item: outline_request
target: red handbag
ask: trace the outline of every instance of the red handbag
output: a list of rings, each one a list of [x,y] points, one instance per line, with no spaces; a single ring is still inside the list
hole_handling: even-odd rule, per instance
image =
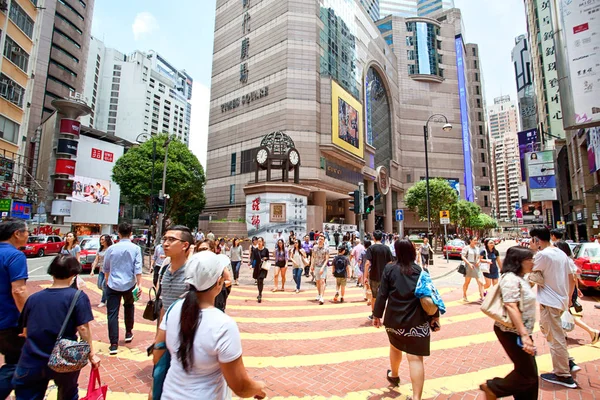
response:
[[[92,368],[90,375],[87,394],[80,400],[105,400],[108,388],[108,385],[101,386],[100,375],[98,368]]]

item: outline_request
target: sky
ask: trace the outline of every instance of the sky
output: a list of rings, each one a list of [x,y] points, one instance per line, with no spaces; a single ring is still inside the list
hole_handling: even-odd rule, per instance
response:
[[[172,0],[168,3],[161,0],[97,0],[95,4],[92,35],[104,41],[105,45],[127,54],[136,50],[146,51],[155,50],[168,60],[174,67],[185,70],[194,79],[190,136],[190,148],[205,167],[207,142],[214,27],[216,0]],[[526,32],[526,26],[523,0],[455,0],[455,6],[462,11],[466,31],[465,38],[468,43],[478,43],[487,104],[493,104],[493,98],[508,94],[516,100],[516,88],[511,56],[515,37]]]

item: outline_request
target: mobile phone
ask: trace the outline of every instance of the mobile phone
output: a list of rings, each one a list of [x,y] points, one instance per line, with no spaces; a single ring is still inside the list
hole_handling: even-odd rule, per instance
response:
[[[440,330],[440,325],[439,321],[433,321],[431,324],[431,329],[435,332],[439,330]]]
[[[517,339],[517,345],[521,348],[523,349],[524,347],[522,340],[520,336],[518,336]],[[537,355],[537,351],[538,350],[534,349],[534,355]]]

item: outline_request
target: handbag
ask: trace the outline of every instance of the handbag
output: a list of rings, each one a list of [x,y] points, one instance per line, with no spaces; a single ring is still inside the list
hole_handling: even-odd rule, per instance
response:
[[[149,293],[149,299],[144,310],[143,318],[147,320],[153,321],[157,320],[160,315],[161,310],[163,306],[163,303],[160,297],[162,289],[162,279],[166,271],[167,266],[163,266],[158,280],[159,284],[158,293],[154,287],[150,288]],[[153,289],[155,294],[154,299],[152,297],[152,293]]]
[[[261,269],[269,271],[271,266],[271,264],[269,260],[266,260],[261,263]]]
[[[507,327],[511,328],[515,328],[513,323],[505,309],[501,291],[500,284],[492,286],[480,307],[481,311],[489,317]],[[519,309],[522,313],[523,295],[522,286],[520,291],[521,295],[519,303]]]
[[[460,264],[457,270],[458,272],[464,276],[466,275],[467,269],[466,271],[466,266],[463,261],[463,263]]]
[[[48,362],[48,367],[54,371],[59,373],[74,372],[82,369],[87,365],[90,352],[90,344],[84,341],[80,341],[63,338],[64,332],[74,309],[77,301],[82,291],[78,290],[74,296],[56,341]]]
[[[99,369],[97,368],[92,368],[90,375],[87,392],[85,397],[81,398],[81,400],[105,400],[108,388],[107,384],[103,386],[101,384]]]

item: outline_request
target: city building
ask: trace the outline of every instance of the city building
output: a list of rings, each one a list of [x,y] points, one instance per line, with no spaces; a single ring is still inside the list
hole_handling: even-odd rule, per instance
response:
[[[390,15],[405,17],[427,16],[434,13],[454,8],[454,0],[379,0],[380,18]]]
[[[494,196],[495,206],[494,204],[495,215],[498,221],[504,224],[516,223],[516,219],[515,209],[521,206],[521,201],[519,187],[521,182],[518,143],[516,132],[504,132],[497,138],[492,140],[493,166]],[[520,206],[515,207],[516,203]]]
[[[531,52],[529,46],[529,42],[526,35],[520,35],[515,40],[515,46],[512,52],[512,61],[514,66],[518,100],[520,131],[535,129],[537,128],[537,118],[536,105],[537,103],[532,72]]]
[[[367,12],[374,22],[381,18],[380,17],[380,1],[378,0],[360,0],[360,2]]]
[[[41,9],[39,18],[40,24],[40,33],[35,63],[31,75],[34,79],[31,99],[28,104],[29,112],[27,130],[27,147],[26,154],[31,160],[31,175],[36,176],[36,161],[40,153],[36,143],[40,143],[39,128],[43,121],[53,113],[54,109],[51,103],[54,99],[62,99],[83,91],[90,38],[94,5],[95,0],[45,0]]]
[[[92,37],[89,48],[89,60],[83,94],[92,109],[92,114],[82,117],[83,124],[133,142],[141,133],[154,134],[167,132],[176,136],[185,143],[189,145],[192,88],[193,80],[185,71],[176,68],[157,52],[151,51],[147,53],[136,51],[127,55],[115,49],[107,48],[102,41]]]
[[[495,140],[501,139],[503,134],[507,132],[515,133],[519,131],[519,122],[517,108],[514,101],[511,101],[509,94],[501,97],[494,98],[494,104],[489,106],[487,111],[488,115],[489,131],[490,137]]]

